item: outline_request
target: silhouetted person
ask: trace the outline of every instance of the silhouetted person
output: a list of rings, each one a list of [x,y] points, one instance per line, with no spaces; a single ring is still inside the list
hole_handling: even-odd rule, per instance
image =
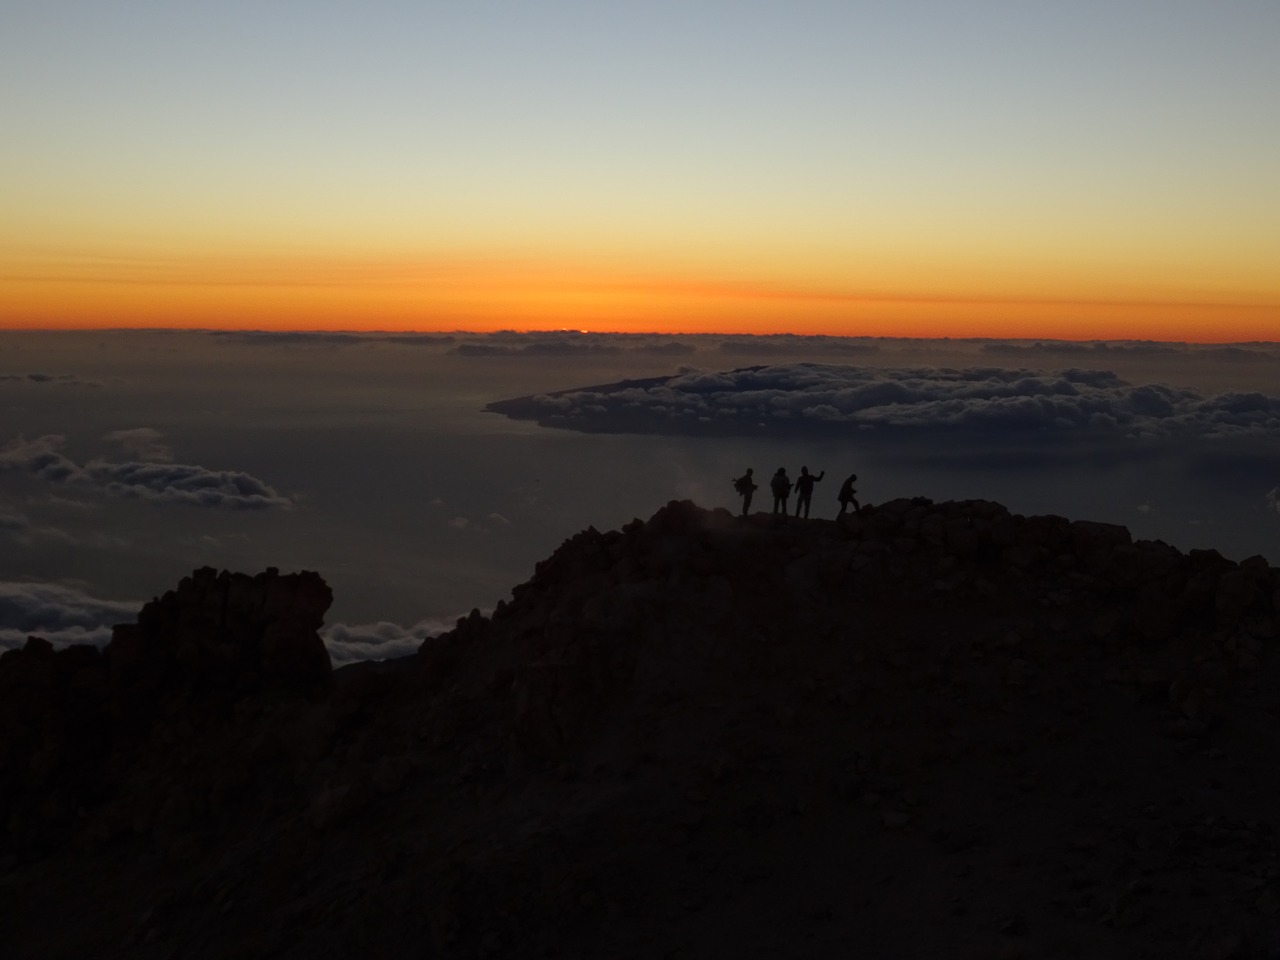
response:
[[[795,482],[795,487],[797,498],[796,516],[800,517],[802,506],[805,519],[809,518],[810,504],[814,483],[822,480],[825,475],[825,470],[816,476],[809,474],[807,467],[802,466],[800,475]]]
[[[753,479],[753,468],[748,468],[743,476],[733,480],[734,489],[743,497],[742,516],[747,517],[752,500],[753,494],[757,487]]]
[[[790,480],[787,476],[784,468],[780,466],[771,479],[770,486],[774,498],[773,513],[776,515],[780,513],[785,517],[789,511],[787,502],[790,494],[792,485]]]
[[[854,485],[857,478],[856,473],[850,475],[844,482],[839,490],[838,497],[840,508],[837,519],[845,514],[851,503],[855,513],[860,512],[860,505],[855,495],[856,491]]]

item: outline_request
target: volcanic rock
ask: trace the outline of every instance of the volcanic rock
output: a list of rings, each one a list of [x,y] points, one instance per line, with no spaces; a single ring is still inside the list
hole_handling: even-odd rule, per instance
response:
[[[748,517],[672,502],[647,521],[572,536],[487,617],[476,611],[407,659],[328,670],[315,651],[328,591],[314,574],[244,576],[200,571],[116,633],[108,648],[55,651],[39,639],[0,659],[0,797],[1,938],[6,956],[259,957],[827,956],[924,957],[1266,957],[1280,954],[1280,840],[1277,835],[1280,672],[1274,650],[1280,573],[1258,557],[1236,564],[1209,550],[1186,554],[1107,524],[1015,515],[990,501],[939,502],[897,499],[837,522]]]

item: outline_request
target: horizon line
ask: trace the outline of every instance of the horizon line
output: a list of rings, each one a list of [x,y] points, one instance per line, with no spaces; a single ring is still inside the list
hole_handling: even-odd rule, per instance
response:
[[[670,337],[824,340],[895,341],[916,342],[977,343],[1147,344],[1177,346],[1280,346],[1280,340],[1198,340],[1139,337],[1100,338],[1096,337],[957,335],[920,336],[876,334],[798,333],[786,331],[764,333],[741,331],[672,331],[592,330],[564,327],[499,328],[491,330],[459,328],[353,328],[245,326],[241,327],[164,325],[134,326],[0,326],[0,335],[12,333],[70,334],[77,333],[121,333],[286,334],[364,337],[397,336],[449,336],[490,337],[504,335],[553,335],[585,337],[623,337],[627,338]]]

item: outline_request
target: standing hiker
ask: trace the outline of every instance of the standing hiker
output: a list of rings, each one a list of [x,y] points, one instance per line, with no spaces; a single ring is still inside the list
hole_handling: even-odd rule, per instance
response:
[[[825,470],[815,476],[811,475],[808,471],[806,466],[802,466],[800,475],[795,482],[797,497],[796,517],[800,517],[802,506],[805,519],[809,518],[810,505],[814,484],[824,478]]]
[[[773,515],[781,513],[784,518],[788,512],[787,502],[791,491],[792,484],[786,473],[785,468],[779,467],[771,479],[770,486],[774,498]]]
[[[752,500],[753,494],[757,487],[753,479],[753,468],[747,468],[744,475],[733,480],[734,488],[743,499],[741,516],[747,517]]]

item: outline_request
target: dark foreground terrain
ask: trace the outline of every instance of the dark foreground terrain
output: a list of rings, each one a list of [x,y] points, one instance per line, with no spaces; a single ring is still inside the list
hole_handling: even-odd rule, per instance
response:
[[[38,639],[0,659],[0,955],[6,958],[439,957],[1280,957],[1280,665],[1275,652],[1280,574],[1259,557],[1236,565],[1211,551],[1186,554],[1103,524],[1011,515],[996,503],[896,500],[844,522],[744,519],[678,502],[617,532],[572,537],[488,619],[475,613],[410,659],[331,670],[317,632],[331,596],[318,575],[196,573],[118,629],[108,648],[55,651]]]

